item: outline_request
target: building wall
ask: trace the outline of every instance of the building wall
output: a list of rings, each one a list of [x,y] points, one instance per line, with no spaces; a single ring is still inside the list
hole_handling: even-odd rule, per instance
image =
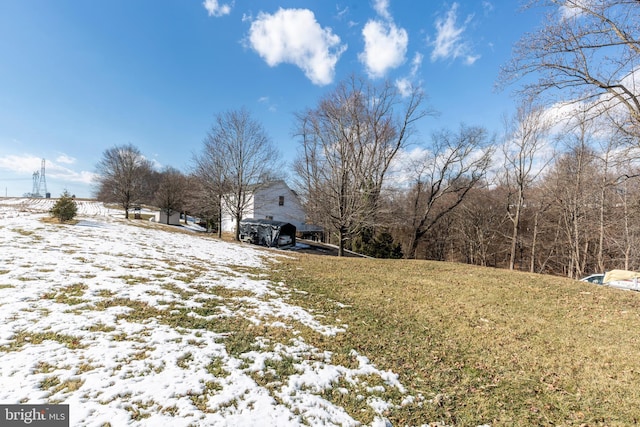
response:
[[[247,215],[246,218],[267,219],[271,219],[290,223],[299,228],[304,223],[306,216],[298,197],[283,181],[279,181],[266,188],[258,192],[254,196],[254,200],[252,216]]]
[[[298,197],[287,185],[284,181],[277,181],[266,187],[258,189],[251,199],[249,208],[244,213],[243,218],[267,219],[288,222],[299,228],[305,221],[306,215]],[[235,230],[235,221],[228,212],[223,212],[222,225],[222,230],[226,232],[231,232]]]
[[[173,212],[169,218],[169,220],[168,224],[173,225],[180,225],[180,212]],[[163,210],[158,213],[157,222],[163,224],[167,224],[167,216],[166,211]]]

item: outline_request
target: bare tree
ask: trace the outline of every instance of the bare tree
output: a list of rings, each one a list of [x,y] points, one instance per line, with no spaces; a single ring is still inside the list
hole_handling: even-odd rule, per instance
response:
[[[530,0],[529,6],[542,5],[551,11],[545,16],[543,25],[535,32],[525,35],[515,46],[512,61],[503,68],[499,82],[504,84],[533,76],[533,80],[527,80],[522,91],[529,97],[547,94],[551,103],[557,100],[581,102],[595,108],[597,114],[622,107],[629,119],[627,123],[636,136],[640,122],[640,92],[635,81],[640,61],[640,8],[637,0],[599,0],[595,1],[575,0]]]
[[[218,194],[222,210],[228,212],[235,221],[235,239],[239,240],[239,224],[248,207],[253,193],[258,186],[271,178],[277,171],[279,167],[279,154],[271,142],[261,124],[253,118],[247,110],[243,108],[239,110],[231,110],[217,115],[214,124],[205,139],[202,153],[196,159],[196,166],[197,174],[202,177],[211,191]]]
[[[184,206],[188,196],[188,186],[187,177],[178,170],[172,167],[166,167],[160,174],[159,184],[154,196],[155,203],[159,208],[163,210],[167,217],[167,225],[169,221],[171,215],[177,212],[181,212]]]
[[[405,255],[412,258],[416,258],[416,251],[423,237],[435,227],[439,221],[456,208],[465,198],[468,192],[482,181],[490,164],[493,149],[488,139],[485,128],[461,126],[458,132],[443,131],[434,135],[431,150],[425,153],[425,158],[415,165],[413,187],[410,193],[405,220],[410,238]]]
[[[138,148],[130,144],[111,148],[104,151],[102,158],[96,167],[97,171],[96,183],[98,187],[96,194],[97,199],[104,202],[118,203],[125,211],[125,217],[129,219],[129,210],[135,204],[141,203],[150,198],[153,193],[150,177],[152,170],[151,162],[142,155]]]
[[[529,101],[525,101],[519,106],[516,115],[507,124],[506,140],[503,149],[505,163],[504,168],[505,187],[509,190],[507,194],[507,215],[512,224],[511,243],[509,269],[513,270],[515,266],[516,252],[518,242],[522,211],[525,205],[525,195],[529,188],[546,166],[550,160],[543,157],[542,151],[545,147],[547,137],[550,127],[550,122],[544,118],[544,110]]]
[[[216,227],[218,231],[218,237],[222,238],[222,225],[223,195],[229,193],[230,189],[225,181],[224,171],[224,167],[221,156],[214,142],[210,141],[211,133],[204,139],[204,149],[198,154],[194,155],[194,175],[198,178],[197,183],[199,188],[197,202],[200,210],[214,215],[217,221]]]
[[[595,258],[594,253],[597,247],[598,199],[597,183],[600,175],[600,171],[595,161],[595,152],[590,146],[589,139],[592,135],[582,132],[566,135],[569,150],[557,160],[548,178],[552,181],[552,188],[564,238],[566,257],[562,262],[568,277],[577,278],[583,275]]]
[[[391,164],[399,150],[405,147],[415,122],[430,113],[420,108],[423,102],[423,93],[416,87],[404,99],[395,86],[387,82],[381,86],[376,86],[352,76],[349,80],[341,83],[336,89],[321,100],[316,108],[297,114],[297,134],[301,139],[301,146],[295,167],[298,178],[298,183],[308,204],[314,206],[316,214],[335,231],[339,245],[339,255],[343,255],[345,240],[363,230],[377,225],[381,191]]]
[[[503,197],[501,189],[491,188],[478,188],[470,191],[466,198],[452,214],[455,218],[455,237],[460,257],[457,261],[484,266],[502,266],[505,251],[504,239],[505,229],[509,225],[502,208],[503,202]]]
[[[213,190],[211,184],[206,181],[199,175],[198,166],[197,166],[192,174],[187,176],[189,189],[188,196],[185,205],[185,210],[191,213],[199,219],[201,223],[205,225],[208,232],[213,230],[217,231],[219,237],[221,237],[221,229],[220,225],[221,215],[221,192]],[[198,156],[193,159],[198,162]]]
[[[640,252],[638,243],[640,236],[640,223],[637,219],[638,202],[637,195],[640,190],[638,176],[631,178],[626,178],[617,183],[616,190],[613,194],[615,201],[616,212],[614,218],[615,218],[617,227],[610,232],[610,246],[608,249],[616,255],[610,262],[612,267],[621,267],[627,270],[637,269],[640,264]],[[629,164],[622,166],[626,168],[634,168]]]

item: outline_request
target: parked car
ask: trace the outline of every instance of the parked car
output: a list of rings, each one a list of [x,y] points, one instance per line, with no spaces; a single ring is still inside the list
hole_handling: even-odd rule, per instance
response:
[[[603,284],[603,280],[605,275],[601,273],[597,273],[599,274],[593,274],[583,278],[579,281],[586,282],[601,285]]]
[[[632,271],[622,270],[612,270],[605,273],[603,280],[603,285],[623,289],[631,290],[640,291],[640,273]]]
[[[580,279],[580,281],[622,289],[640,291],[640,273],[626,270],[612,270],[602,274],[594,274]]]

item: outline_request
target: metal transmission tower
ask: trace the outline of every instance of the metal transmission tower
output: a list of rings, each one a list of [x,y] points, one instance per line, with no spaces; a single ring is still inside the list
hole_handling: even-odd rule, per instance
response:
[[[35,171],[32,176],[33,182],[32,191],[30,195],[30,197],[41,197],[39,193],[40,173],[37,171]]]
[[[47,191],[45,171],[45,159],[42,159],[40,171],[35,171],[32,176],[33,182],[32,193],[31,191],[30,197],[37,198],[45,197],[49,199],[50,195]]]
[[[42,159],[41,164],[40,178],[39,182],[38,193],[41,197],[45,197],[49,198],[51,196],[50,195],[47,190],[45,172],[45,159]]]

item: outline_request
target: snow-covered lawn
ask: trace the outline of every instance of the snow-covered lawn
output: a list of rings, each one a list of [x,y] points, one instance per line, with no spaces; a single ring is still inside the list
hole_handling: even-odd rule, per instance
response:
[[[405,393],[394,373],[378,370],[365,356],[352,351],[352,363],[336,363],[331,353],[304,340],[302,329],[330,338],[349,328],[337,319],[323,317],[287,302],[292,289],[283,283],[272,283],[259,276],[266,267],[266,257],[283,256],[278,252],[227,243],[192,233],[171,232],[161,225],[125,221],[120,213],[93,202],[79,202],[80,220],[75,226],[41,222],[52,201],[0,200],[0,403],[61,403],[70,404],[70,426],[137,425],[160,426],[221,426],[358,425],[358,414],[349,413],[329,397],[336,393],[355,393],[376,414],[371,425],[385,425],[383,414],[390,407],[385,393]]]

